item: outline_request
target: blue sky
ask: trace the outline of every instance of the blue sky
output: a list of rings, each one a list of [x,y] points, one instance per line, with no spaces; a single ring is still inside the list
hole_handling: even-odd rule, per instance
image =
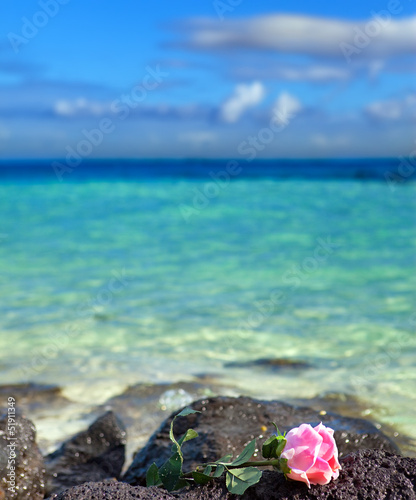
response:
[[[228,157],[232,158],[293,157],[375,157],[409,155],[416,147],[416,106],[415,73],[416,32],[415,1],[409,0],[332,2],[228,0],[196,0],[160,1],[151,4],[138,1],[70,0],[2,0],[0,10],[0,153],[2,158],[65,158],[138,157]]]

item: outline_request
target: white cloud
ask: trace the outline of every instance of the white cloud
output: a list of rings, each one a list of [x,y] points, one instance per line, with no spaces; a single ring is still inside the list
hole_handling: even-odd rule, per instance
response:
[[[377,80],[381,72],[384,68],[385,66],[385,62],[380,60],[375,59],[369,63],[368,69],[368,73],[370,80]]]
[[[352,74],[350,70],[344,67],[331,66],[319,64],[315,65],[305,65],[305,66],[286,64],[280,64],[271,66],[263,65],[260,67],[254,66],[239,66],[231,71],[233,77],[242,79],[257,78],[290,81],[306,81],[314,83],[324,83],[334,81],[345,81],[351,78]]]
[[[91,115],[94,116],[99,116],[109,111],[110,111],[110,106],[105,103],[101,103],[90,101],[84,98],[79,98],[71,101],[69,100],[60,100],[56,101],[53,107],[54,111],[57,115],[66,117]]]
[[[224,121],[231,123],[236,122],[244,112],[245,110],[258,104],[262,101],[265,95],[265,89],[261,82],[256,81],[251,84],[243,84],[237,85],[231,97],[225,101],[221,108],[221,116]]]
[[[278,97],[274,104],[273,113],[280,124],[286,125],[301,111],[303,107],[300,101],[294,96],[287,92],[282,92]]]
[[[300,101],[294,96],[284,91],[278,97],[275,103],[275,109],[281,110],[290,113],[298,113],[302,109],[302,105]]]
[[[395,121],[405,119],[416,119],[416,94],[409,94],[400,99],[392,99],[373,102],[366,106],[364,110],[367,115],[374,119],[384,121]]]
[[[332,149],[336,150],[338,148],[348,147],[351,143],[351,139],[348,135],[344,134],[340,134],[332,135],[321,133],[317,133],[310,136],[310,143],[315,146],[327,150]]]
[[[328,66],[317,65],[303,68],[281,68],[277,70],[277,75],[280,75],[281,79],[292,81],[299,81],[324,82],[336,80],[346,80],[350,77],[350,73],[347,70]]]
[[[150,118],[173,119],[187,120],[188,119],[206,119],[209,114],[212,113],[212,108],[195,103],[191,103],[177,106],[162,102],[154,105],[148,105],[136,103],[133,107],[125,103],[125,107],[128,111],[128,116],[132,118]],[[111,102],[107,101],[94,101],[83,98],[78,98],[73,100],[62,99],[55,102],[52,106],[53,114],[60,117],[69,118],[97,118],[103,116],[119,116],[114,110],[114,104],[117,100]]]
[[[383,17],[377,18],[373,16],[363,21],[349,21],[300,15],[273,15],[254,17],[250,19],[231,20],[220,23],[213,19],[191,20],[183,27],[188,31],[189,38],[184,44],[190,48],[203,50],[234,49],[247,49],[270,50],[282,53],[302,54],[320,57],[334,57],[345,60],[345,55],[341,47],[342,44],[349,44],[358,48],[357,57],[368,59],[401,55],[416,52],[416,17],[403,18],[397,19],[386,11]]]

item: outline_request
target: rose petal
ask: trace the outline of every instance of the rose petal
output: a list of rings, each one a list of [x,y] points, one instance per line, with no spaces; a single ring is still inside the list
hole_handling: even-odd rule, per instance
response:
[[[331,429],[326,427],[321,423],[313,429],[320,434],[319,435],[324,439],[323,440],[318,456],[328,461],[334,456],[338,459],[338,453],[337,446],[335,440],[333,436],[334,431]]]
[[[324,460],[318,457],[313,467],[306,471],[307,476],[311,484],[318,484],[323,485],[329,483],[333,476],[333,472],[327,461]]]
[[[310,489],[310,482],[305,471],[298,470],[294,469],[293,468],[290,474],[286,474],[286,477],[296,481],[299,481],[304,482]]]
[[[289,431],[285,437],[287,441],[286,445],[281,457],[288,459],[288,466],[299,470],[306,471],[314,464],[319,452],[323,439],[309,424],[302,424],[302,425]]]
[[[337,456],[333,455],[335,456],[331,457],[328,461],[329,466],[330,466],[334,473],[337,473],[336,478],[333,474],[334,479],[336,479],[337,478],[339,474],[339,470],[341,470],[341,467],[339,462]]]
[[[328,484],[332,478],[338,478],[340,467],[338,460],[338,450],[334,437],[334,433],[333,429],[325,427],[322,422],[314,428],[308,424],[303,424],[289,431],[286,437],[287,442],[281,457],[288,460],[287,464],[292,471],[285,476],[291,479],[303,482],[310,487],[310,484]]]

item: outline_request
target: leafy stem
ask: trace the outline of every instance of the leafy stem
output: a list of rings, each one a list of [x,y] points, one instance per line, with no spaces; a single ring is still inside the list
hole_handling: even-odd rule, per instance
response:
[[[198,472],[209,466],[214,468],[218,467],[222,465],[224,466],[225,470],[230,470],[239,468],[254,467],[265,467],[270,466],[274,467],[279,468],[281,461],[280,459],[273,459],[275,460],[253,461],[248,461],[243,463],[239,465],[226,465],[213,462],[198,465],[195,470]],[[189,471],[181,476],[184,478],[192,478],[195,471]]]
[[[160,468],[154,462],[147,471],[146,482],[148,486],[163,486],[169,491],[176,490],[188,485],[192,481],[197,484],[203,485],[219,477],[225,472],[226,485],[229,492],[241,496],[247,488],[259,482],[263,472],[257,468],[271,466],[285,473],[290,473],[286,459],[281,459],[280,456],[286,444],[286,440],[276,427],[278,435],[274,435],[264,442],[261,455],[267,460],[257,461],[250,460],[256,451],[256,443],[254,439],[248,443],[238,457],[233,459],[231,453],[214,462],[198,465],[195,470],[184,473],[182,469],[184,459],[181,445],[199,436],[194,430],[190,429],[177,441],[174,435],[173,426],[177,417],[182,417],[201,412],[186,408],[177,415],[171,421],[169,436],[172,443],[171,456]]]

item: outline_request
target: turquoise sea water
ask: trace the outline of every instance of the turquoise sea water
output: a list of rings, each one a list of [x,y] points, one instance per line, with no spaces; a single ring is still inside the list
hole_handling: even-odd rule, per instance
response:
[[[0,366],[3,383],[35,382],[61,385],[69,396],[82,402],[103,401],[130,383],[188,380],[195,374],[208,373],[242,393],[273,399],[306,398],[330,392],[345,393],[362,399],[376,417],[415,438],[416,379],[415,292],[415,183],[407,182],[392,191],[380,180],[292,179],[262,178],[234,180],[209,199],[202,199],[200,193],[207,189],[208,179],[178,178],[102,179],[98,177],[61,183],[43,179],[4,179],[0,184]],[[310,368],[273,370],[229,365],[261,358],[281,358],[309,363]]]

